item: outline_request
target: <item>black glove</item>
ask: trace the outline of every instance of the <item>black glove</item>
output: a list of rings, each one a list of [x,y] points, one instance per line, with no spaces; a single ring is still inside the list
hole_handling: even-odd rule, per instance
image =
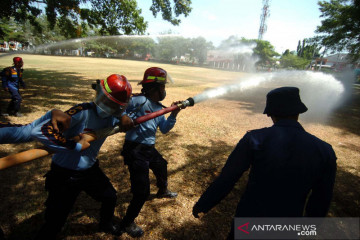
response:
[[[199,215],[197,214],[201,213],[201,210],[197,207],[196,203],[193,208],[192,213],[195,218],[199,218]]]

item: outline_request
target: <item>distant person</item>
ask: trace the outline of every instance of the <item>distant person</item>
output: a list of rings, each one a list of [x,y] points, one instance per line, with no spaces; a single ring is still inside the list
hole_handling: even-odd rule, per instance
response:
[[[306,132],[298,121],[299,114],[306,112],[307,108],[301,101],[298,87],[281,87],[268,92],[264,113],[271,117],[274,125],[270,127],[249,131],[239,142],[229,157],[220,174],[202,195],[193,208],[193,214],[197,219],[199,213],[206,213],[221,201],[232,189],[244,172],[250,169],[248,183],[235,212],[235,217],[301,217],[305,208],[305,217],[326,217],[329,208],[333,192],[336,170],[336,156],[331,145]],[[233,224],[228,239],[234,239],[234,228]]]
[[[133,127],[133,123],[131,119],[123,113],[126,108],[132,92],[132,88],[124,75],[112,74],[106,79],[101,81],[96,88],[96,96],[93,102],[78,104],[66,112],[71,116],[71,123],[69,129],[62,135],[55,132],[49,121],[45,121],[32,130],[32,137],[38,140],[55,152],[52,158],[51,169],[46,175],[45,187],[48,192],[48,197],[46,201],[45,222],[38,234],[36,238],[44,240],[55,239],[65,223],[66,219],[72,208],[79,194],[83,191],[93,198],[101,203],[99,230],[108,233],[118,236],[122,233],[121,229],[113,223],[113,217],[117,199],[116,191],[108,178],[101,169],[97,157],[99,151],[106,138],[102,138],[89,142],[85,134],[81,135],[84,131],[95,131],[101,129],[115,126],[119,124],[122,130],[125,131],[129,128]],[[68,139],[78,135],[81,136],[80,142],[76,142]]]
[[[143,123],[128,131],[127,131],[123,148],[122,153],[125,163],[128,167],[130,174],[131,186],[131,190],[133,197],[121,224],[122,228],[132,237],[141,237],[145,232],[134,221],[139,214],[145,202],[148,198],[150,194],[150,190],[149,169],[151,169],[156,177],[158,190],[156,196],[159,198],[173,198],[177,197],[177,193],[169,190],[168,187],[167,162],[155,147],[157,127],[164,134],[170,131],[174,126],[176,122],[176,117],[180,109],[177,109],[171,113],[167,119],[162,115]],[[146,69],[143,79],[140,83],[142,86],[141,94],[134,95],[129,103],[126,113],[133,118],[141,117],[149,113],[160,110],[164,107],[160,102],[166,97],[165,85],[167,82],[167,72],[163,69],[156,67]],[[179,103],[175,101],[173,104]]]
[[[20,117],[23,115],[20,113],[21,101],[22,103],[22,98],[19,91],[20,85],[24,88],[26,88],[25,82],[24,82],[22,77],[23,75],[23,61],[21,57],[14,57],[13,60],[13,66],[5,68],[1,73],[2,82],[2,86],[5,91],[9,92],[11,96],[11,100],[8,106],[6,115],[10,115],[18,117]]]

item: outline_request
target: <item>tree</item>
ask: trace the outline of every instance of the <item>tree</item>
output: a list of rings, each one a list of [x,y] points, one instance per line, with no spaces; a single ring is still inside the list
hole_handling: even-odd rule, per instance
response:
[[[198,59],[200,65],[201,65],[206,61],[208,49],[209,50],[214,48],[212,42],[207,42],[205,38],[202,37],[192,38],[191,41],[190,46],[192,51],[191,52],[191,56]]]
[[[180,21],[180,19],[173,17],[171,4],[169,0],[152,0],[153,4],[150,8],[155,18],[156,17],[158,12],[162,13],[162,18],[167,21],[168,21],[174,25],[179,25]],[[174,4],[173,9],[174,12],[176,17],[179,17],[183,13],[186,18],[188,16],[191,11],[191,0],[184,0],[178,1],[180,0],[174,0]]]
[[[310,61],[304,58],[298,56],[294,53],[292,53],[287,50],[286,50],[282,56],[281,59],[281,66],[285,68],[303,69],[307,66],[309,65]]]
[[[321,47],[317,42],[310,38],[311,39],[303,39],[302,44],[303,45],[299,44],[302,42],[299,40],[297,48],[297,56],[310,60],[316,57],[319,57],[320,55],[320,51]]]
[[[274,58],[275,56],[279,56],[279,55],[275,50],[273,46],[272,46],[270,42],[262,40],[256,40],[254,41],[258,44],[257,45],[254,49],[254,55],[256,55],[260,58],[257,64],[263,65],[267,65],[269,64],[274,65],[272,64],[276,61]]]
[[[163,61],[170,61],[175,57],[179,57],[185,54],[189,48],[189,41],[183,37],[182,37],[161,36],[157,38],[158,43],[155,54],[155,57]]]
[[[68,38],[80,37],[82,32],[88,27],[100,29],[99,33],[103,35],[136,34],[144,34],[147,27],[147,23],[141,15],[142,10],[138,8],[136,0],[2,0],[0,11],[0,19],[8,20],[12,17],[19,23],[24,23],[27,21],[39,31],[43,30],[43,26],[38,22],[38,17],[44,12],[49,23],[49,28],[54,29],[58,24],[62,34]],[[156,18],[157,13],[161,13],[163,19],[177,26],[180,22],[179,16],[183,14],[186,18],[191,11],[191,0],[173,0],[174,3],[170,3],[170,0],[153,0],[150,9]],[[7,30],[0,26],[0,38],[4,38]]]
[[[297,56],[300,56],[302,51],[301,45],[301,41],[299,39],[297,49]]]
[[[354,62],[360,59],[360,0],[332,0],[328,1],[319,1],[318,3],[320,7],[321,15],[319,16],[325,19],[321,21],[321,26],[318,26],[316,32],[322,34],[318,38],[321,44],[327,48],[336,51],[340,51],[347,50],[351,58]]]
[[[255,39],[249,39],[243,38],[239,39],[238,37],[234,36],[230,36],[229,38],[221,42],[220,47],[219,45],[219,50],[223,50],[229,52],[233,55],[235,59],[235,63],[241,65],[245,62],[253,62],[256,58],[256,64],[265,66],[269,65],[273,65],[273,63],[277,60],[273,58],[280,55],[275,51],[273,46],[267,41]],[[248,58],[250,53],[252,59]]]

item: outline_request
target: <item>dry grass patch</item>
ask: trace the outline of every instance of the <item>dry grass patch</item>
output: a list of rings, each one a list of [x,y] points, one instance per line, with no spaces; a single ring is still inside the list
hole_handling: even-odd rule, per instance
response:
[[[157,147],[168,161],[169,179],[169,188],[179,193],[178,199],[150,199],[145,205],[136,221],[145,231],[144,239],[224,239],[228,232],[232,215],[246,183],[247,175],[243,176],[234,189],[221,203],[200,220],[193,218],[191,214],[193,205],[212,180],[217,176],[231,151],[247,130],[271,126],[271,120],[262,114],[265,102],[265,95],[273,86],[265,85],[241,94],[235,93],[222,98],[209,100],[188,108],[180,112],[175,128],[169,133],[165,135],[158,134]],[[162,67],[170,73],[176,84],[167,85],[167,97],[163,104],[169,105],[174,101],[187,99],[207,89],[230,83],[234,80],[243,78],[246,74],[212,69],[112,59],[23,55],[25,72],[23,76],[29,87],[23,93],[23,118],[7,117],[0,120],[18,123],[28,123],[41,116],[48,110],[54,108],[65,110],[78,103],[90,101],[95,94],[90,85],[96,79],[103,78],[113,73],[124,74],[130,80],[135,93],[141,89],[137,84],[141,79],[145,69],[152,66]],[[329,122],[321,122],[299,119],[306,130],[332,144],[337,155],[339,166],[333,200],[329,215],[339,217],[359,217],[359,190],[360,108],[360,89],[355,86],[352,90],[352,97],[330,116]],[[0,172],[0,225],[9,239],[28,239],[34,236],[43,222],[44,201],[47,195],[44,189],[44,174],[49,170],[50,156]],[[99,156],[101,167],[111,180],[118,192],[118,204],[116,210],[116,220],[120,221],[125,212],[131,197],[128,171],[120,155],[124,134],[120,133],[107,139],[100,152]],[[76,203],[61,234],[60,239],[114,239],[109,235],[97,232],[99,204],[82,193]],[[35,147],[37,143],[9,144],[0,145],[0,157]],[[11,63],[12,56],[0,57],[0,67],[5,67]],[[1,92],[1,106],[3,110],[8,100],[5,94]],[[151,193],[156,194],[155,180],[151,174]],[[118,239],[130,239],[125,233]]]

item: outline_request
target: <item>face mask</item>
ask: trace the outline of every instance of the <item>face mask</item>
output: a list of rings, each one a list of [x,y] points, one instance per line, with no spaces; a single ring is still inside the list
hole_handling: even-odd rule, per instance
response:
[[[166,96],[166,90],[161,91],[160,89],[159,94],[160,101],[164,100]]]
[[[98,116],[100,116],[102,118],[106,118],[111,116],[112,115],[107,113],[97,106],[96,107],[96,108]]]

